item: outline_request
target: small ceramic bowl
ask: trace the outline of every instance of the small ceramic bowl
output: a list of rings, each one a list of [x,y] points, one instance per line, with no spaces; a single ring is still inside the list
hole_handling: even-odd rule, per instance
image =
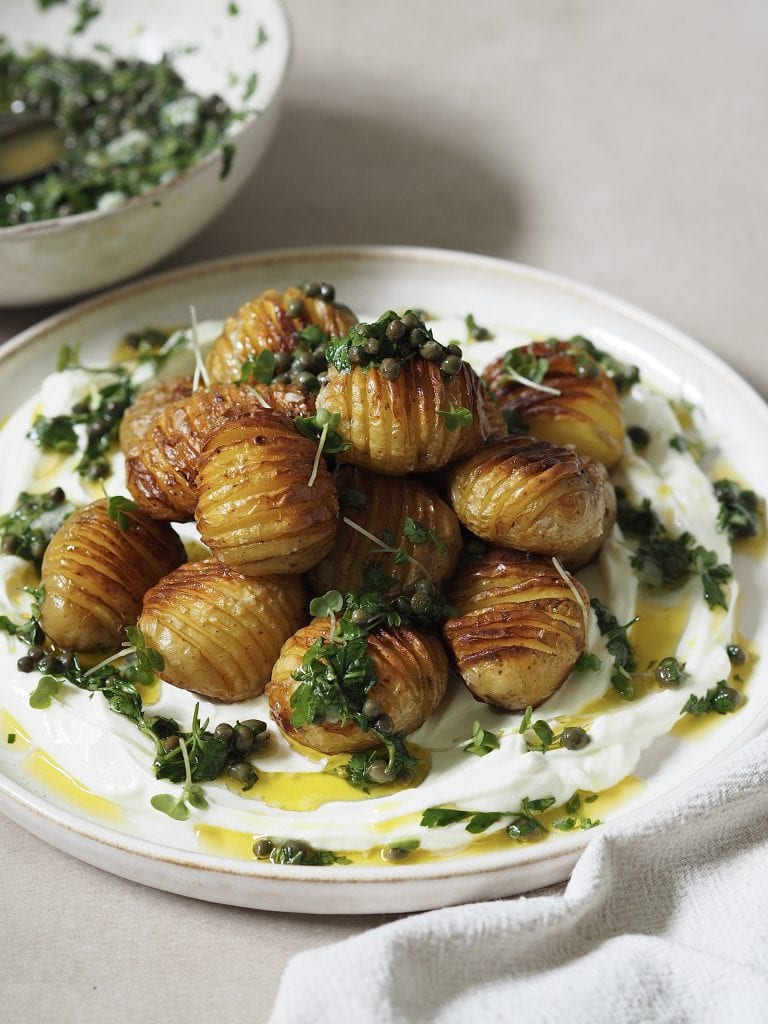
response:
[[[0,228],[0,307],[56,301],[104,287],[137,274],[183,244],[212,220],[243,186],[263,156],[278,122],[282,86],[291,54],[288,19],[279,0],[130,0],[102,0],[93,7],[99,11],[80,32],[73,32],[78,17],[76,3],[57,3],[43,9],[38,0],[18,0],[0,12],[0,31],[13,49],[23,52],[30,44],[46,46],[50,51],[97,59],[104,45],[117,57],[135,57],[154,62],[167,52],[191,89],[203,96],[217,93],[245,117],[234,125],[227,140],[234,148],[230,171],[223,176],[223,152],[217,148],[175,178],[113,208]]]

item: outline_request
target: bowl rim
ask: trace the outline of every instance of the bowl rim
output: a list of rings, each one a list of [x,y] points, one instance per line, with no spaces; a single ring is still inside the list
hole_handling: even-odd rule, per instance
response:
[[[68,215],[23,223],[18,225],[0,226],[0,240],[37,234],[41,235],[87,224],[98,219],[108,222],[130,212],[134,208],[160,199],[182,182],[205,173],[212,164],[221,159],[221,144],[171,179],[127,199],[116,206],[105,210],[94,209]],[[264,117],[277,103],[293,59],[294,37],[292,24],[283,0],[271,0],[274,5],[276,17],[280,20],[285,40],[279,69],[263,104],[258,108],[245,115],[239,123],[235,133],[225,137],[224,142],[233,141],[241,137],[244,132]]]

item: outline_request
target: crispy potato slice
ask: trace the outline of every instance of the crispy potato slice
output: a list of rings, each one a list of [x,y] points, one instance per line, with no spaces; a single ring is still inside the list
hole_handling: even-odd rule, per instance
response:
[[[426,573],[411,561],[396,564],[396,554],[377,552],[372,541],[345,523],[340,524],[332,549],[310,572],[315,593],[320,594],[332,589],[344,592],[363,588],[366,568],[372,566],[395,578],[398,591],[410,593],[420,579],[431,578],[438,588],[453,574],[461,548],[461,533],[456,515],[446,502],[414,480],[380,476],[357,467],[342,467],[334,477],[343,514],[381,540],[390,533],[394,538],[393,547],[401,548],[424,567]],[[416,544],[406,538],[403,531],[407,516],[437,540],[429,538],[423,543]]]
[[[243,363],[266,349],[276,354],[293,352],[299,343],[299,332],[312,324],[318,327],[328,336],[343,336],[358,319],[346,306],[334,301],[326,301],[318,296],[310,297],[298,288],[288,288],[284,293],[269,288],[241,306],[235,315],[225,321],[221,335],[214,344],[206,360],[206,367],[213,381],[229,382],[239,380]],[[298,316],[290,316],[285,308],[293,301],[302,302],[302,313]]]
[[[121,450],[126,455],[144,439],[155,416],[167,406],[176,401],[189,397],[192,393],[192,377],[188,376],[158,381],[139,393],[124,415],[119,428],[119,441]]]
[[[249,388],[230,384],[223,384],[199,389],[187,397],[164,406],[152,420],[143,439],[126,456],[126,475],[128,488],[139,506],[155,518],[181,522],[193,519],[196,501],[195,480],[203,444],[209,433],[228,420],[253,410],[263,408],[263,400]]]
[[[535,361],[546,360],[548,367],[541,383],[560,392],[557,396],[524,385],[509,375],[504,366],[505,357],[498,359],[485,370],[483,377],[503,412],[513,413],[530,435],[561,445],[573,445],[578,452],[600,462],[609,468],[616,464],[621,455],[624,433],[624,421],[617,388],[602,367],[586,354],[575,350],[569,341],[533,342],[514,351]]]
[[[284,641],[306,622],[306,595],[302,580],[297,576],[247,577],[211,558],[181,566],[158,582],[145,596],[138,624],[148,645],[162,653],[165,664],[160,676],[174,685],[218,701],[240,701],[262,694]]]
[[[460,521],[482,539],[508,548],[550,555],[570,555],[602,541],[606,522],[607,483],[604,469],[591,460],[577,454],[575,450],[528,437],[508,437],[494,441],[452,468],[450,475],[451,502]]]
[[[44,557],[41,572],[45,595],[42,605],[41,625],[47,636],[60,648],[89,652],[118,650],[121,644],[124,626],[136,624],[145,592],[163,576],[184,562],[186,556],[180,539],[169,524],[156,521],[140,511],[126,513],[131,525],[124,531],[108,516],[108,501],[104,499],[81,508],[70,516],[51,540]]]
[[[394,629],[382,628],[370,634],[367,649],[379,680],[367,694],[393,722],[393,732],[411,733],[420,726],[439,704],[446,690],[448,678],[448,657],[438,637],[406,627]],[[285,736],[326,755],[375,748],[380,742],[374,733],[362,731],[352,720],[345,724],[322,721],[296,728],[291,723],[291,696],[299,684],[291,675],[301,665],[303,656],[317,639],[329,637],[330,625],[328,619],[316,619],[285,642],[266,689],[272,716]]]
[[[570,576],[570,587],[558,572],[551,561],[535,556],[499,549],[491,549],[457,572],[450,589],[449,598],[457,614],[444,623],[444,634],[461,677],[477,700],[508,710],[520,711],[529,706],[535,707],[548,698],[565,680],[586,647],[586,613],[590,599],[581,584]],[[572,586],[578,592],[582,603],[577,602]]]
[[[438,469],[480,447],[488,436],[490,429],[478,377],[466,362],[455,376],[447,380],[437,364],[421,358],[407,360],[396,380],[387,380],[376,367],[339,372],[331,366],[328,382],[317,395],[317,408],[341,416],[336,430],[351,447],[337,456],[339,462],[353,463],[386,475],[402,475],[412,472]],[[459,425],[448,415],[455,409],[467,410],[472,421],[467,425]]]
[[[314,566],[331,549],[337,528],[338,504],[334,483],[322,457],[319,461],[315,481],[310,485],[317,447],[297,432],[289,419],[273,410],[263,409],[222,425],[209,436],[200,461],[197,482],[198,498],[195,517],[202,538],[218,559],[247,575],[298,574]]]

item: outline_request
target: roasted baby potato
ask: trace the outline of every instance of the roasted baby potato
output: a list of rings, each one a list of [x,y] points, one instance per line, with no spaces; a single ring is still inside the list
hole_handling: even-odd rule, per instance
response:
[[[380,628],[369,635],[367,650],[379,680],[367,694],[392,721],[392,731],[408,734],[418,728],[436,708],[445,693],[448,679],[448,658],[438,637],[406,627],[394,629]],[[354,721],[341,722],[319,721],[296,728],[291,723],[291,696],[300,684],[291,674],[301,666],[303,656],[318,638],[328,638],[331,623],[326,619],[316,619],[285,642],[266,689],[272,717],[288,738],[323,753],[332,754],[375,748],[380,742],[373,731],[364,732]]]
[[[586,646],[586,613],[590,600],[584,587],[571,576],[567,584],[550,559],[499,549],[491,549],[458,571],[450,589],[449,598],[457,613],[444,623],[444,634],[462,679],[477,700],[511,711],[521,711],[530,706],[535,707],[548,698],[567,678]]]
[[[126,456],[126,476],[128,488],[139,507],[155,518],[183,522],[193,519],[196,497],[194,484],[203,443],[210,432],[228,420],[250,411],[263,408],[263,401],[250,388],[229,384],[199,389],[187,397],[167,405],[153,418],[143,439]]]
[[[334,588],[343,593],[363,588],[366,569],[371,565],[394,578],[399,591],[410,593],[420,579],[431,578],[438,588],[453,574],[462,544],[459,523],[452,509],[438,496],[412,479],[383,477],[357,467],[343,467],[336,473],[335,480],[341,507],[341,513],[379,539],[391,536],[391,547],[401,549],[422,565],[424,570],[412,562],[397,557],[396,553],[377,552],[375,543],[345,523],[340,524],[332,550],[311,570],[310,577],[318,595]],[[406,536],[424,537],[423,542],[415,543]],[[406,519],[414,521],[406,526]]]
[[[283,643],[306,621],[306,596],[301,578],[280,576],[247,577],[213,558],[183,565],[159,581],[145,596],[138,624],[148,645],[161,652],[165,664],[160,676],[174,685],[218,701],[240,701],[262,694]]]
[[[213,381],[230,382],[239,380],[244,363],[266,349],[276,355],[292,353],[300,344],[299,332],[311,326],[316,326],[328,337],[342,335],[356,322],[356,316],[345,306],[336,302],[331,287],[306,285],[306,291],[298,288],[288,288],[283,294],[273,289],[267,290],[242,305],[236,314],[225,321],[221,335],[214,344],[206,360],[206,367]]]
[[[130,525],[124,530],[108,516],[108,501],[104,499],[83,507],[71,515],[53,537],[44,556],[41,572],[45,595],[42,604],[41,626],[47,635],[59,648],[89,652],[118,650],[122,643],[124,626],[135,624],[145,592],[162,577],[185,561],[185,553],[181,540],[167,523],[157,522],[141,511],[124,512]]]
[[[607,484],[604,471],[593,461],[577,454],[575,450],[532,438],[515,436],[494,441],[450,470],[451,503],[460,521],[483,540],[509,548],[549,555],[568,556],[603,538],[606,521]]]
[[[123,416],[119,430],[119,441],[121,450],[126,454],[143,440],[155,416],[164,408],[174,402],[189,397],[192,393],[192,377],[187,376],[166,380],[159,380],[138,394]]]
[[[314,566],[331,548],[337,528],[338,504],[333,480],[322,458],[317,463],[315,480],[311,483],[317,451],[316,445],[296,431],[290,419],[272,410],[263,409],[225,424],[212,432],[206,443],[199,464],[195,518],[202,538],[219,560],[247,575],[291,574],[304,572]]]
[[[621,456],[624,433],[624,421],[616,386],[596,360],[572,342],[553,340],[533,343],[512,350],[487,368],[482,376],[502,411],[514,416],[524,430],[534,436],[561,445],[572,444],[579,453],[611,468]],[[554,395],[526,385],[511,374],[516,369],[524,375],[527,367],[547,367],[540,384],[560,392]]]
[[[262,401],[263,407],[274,409],[293,419],[300,417],[312,417],[316,412],[314,396],[293,385],[274,382],[270,385],[260,384],[251,385]]]
[[[404,364],[396,379],[387,379],[379,367],[363,368],[356,366],[343,373],[329,367],[329,380],[317,395],[317,408],[341,416],[336,430],[351,447],[337,456],[338,461],[352,463],[385,475],[403,475],[411,472],[437,469],[478,448],[488,436],[490,429],[477,375],[466,362],[456,374],[447,379],[437,363],[420,358],[413,358]],[[464,410],[463,419],[455,410]]]

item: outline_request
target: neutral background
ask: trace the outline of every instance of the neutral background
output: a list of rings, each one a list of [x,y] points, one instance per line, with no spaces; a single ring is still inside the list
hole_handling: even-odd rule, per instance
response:
[[[768,60],[768,7],[763,0],[457,0],[323,0],[286,0],[295,32],[295,50],[283,120],[267,158],[239,198],[208,230],[165,263],[169,267],[230,253],[313,243],[365,242],[430,245],[488,253],[558,271],[619,295],[670,321],[716,351],[768,396],[768,360],[763,353],[768,311]],[[257,1023],[267,1019],[283,965],[292,953],[364,930],[388,918],[315,918],[236,910],[171,896],[107,875],[60,854],[0,817],[0,999],[4,1016],[18,1024],[37,1021],[118,1022],[169,1017],[195,1022],[215,1015]],[[52,310],[0,310],[0,340]]]

